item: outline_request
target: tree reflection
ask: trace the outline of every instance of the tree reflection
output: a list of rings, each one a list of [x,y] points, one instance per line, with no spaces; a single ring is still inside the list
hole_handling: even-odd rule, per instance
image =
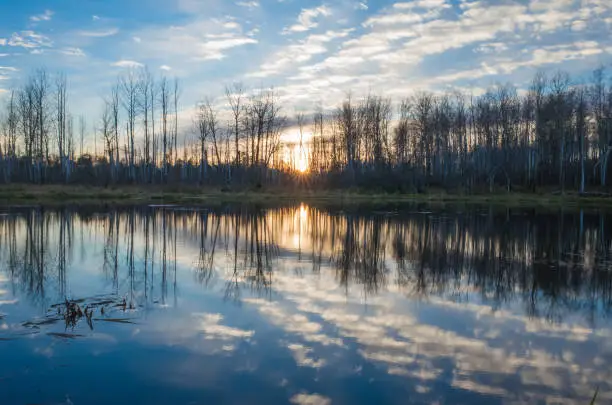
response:
[[[306,261],[314,273],[333,272],[338,283],[345,288],[360,287],[367,294],[376,294],[386,289],[396,289],[416,300],[438,295],[454,301],[478,300],[497,308],[516,303],[522,304],[527,315],[556,322],[571,314],[580,314],[593,323],[612,309],[612,292],[610,216],[605,214],[502,210],[473,210],[460,213],[438,212],[420,212],[416,206],[385,212],[341,212],[304,206],[266,210],[255,207],[230,207],[192,210],[165,206],[157,207],[77,210],[36,208],[15,209],[0,218],[0,264],[16,293],[25,294],[32,302],[44,305],[86,293],[68,289],[72,277],[91,277],[93,290],[99,273],[116,296],[125,297],[129,306],[177,305],[182,280],[177,275],[184,267],[193,269],[195,283],[213,289],[221,281],[225,299],[239,302],[246,293],[272,297],[275,273],[292,271]],[[75,249],[84,253],[79,258],[73,254]]]

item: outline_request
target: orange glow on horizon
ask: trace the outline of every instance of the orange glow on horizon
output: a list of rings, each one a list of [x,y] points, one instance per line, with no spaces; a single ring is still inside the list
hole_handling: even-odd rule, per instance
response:
[[[283,157],[283,162],[294,170],[304,174],[309,171],[308,145],[304,144],[301,148],[299,144],[295,144],[293,145],[288,145]]]

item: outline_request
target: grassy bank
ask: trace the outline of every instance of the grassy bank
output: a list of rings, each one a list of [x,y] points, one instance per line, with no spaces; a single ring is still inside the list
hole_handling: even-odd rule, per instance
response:
[[[582,196],[575,193],[562,195],[553,193],[518,193],[456,194],[440,192],[433,192],[422,194],[392,194],[370,193],[359,191],[334,191],[284,190],[276,189],[237,191],[225,191],[196,187],[163,187],[123,186],[108,188],[80,186],[57,186],[10,185],[12,186],[0,186],[0,205],[61,204],[182,204],[200,205],[215,203],[251,203],[255,204],[314,203],[339,205],[421,203],[440,205],[450,204],[455,205],[495,205],[513,207],[542,207],[555,208],[566,207],[607,208],[612,209],[612,197],[590,196]]]

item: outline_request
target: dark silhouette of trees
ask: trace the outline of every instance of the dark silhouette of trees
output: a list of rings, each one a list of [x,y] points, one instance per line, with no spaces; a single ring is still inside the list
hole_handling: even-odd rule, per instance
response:
[[[95,128],[102,136],[104,147],[100,157],[90,151],[84,120],[79,125],[81,147],[77,157],[74,152],[73,121],[68,106],[69,80],[62,73],[52,76],[42,69],[37,70],[7,97],[0,119],[0,183],[179,184],[217,186],[282,186],[320,188],[356,187],[384,191],[422,192],[430,188],[441,188],[468,193],[518,190],[527,191],[543,188],[565,191],[605,190],[608,185],[609,159],[612,148],[612,87],[605,69],[597,69],[587,83],[574,83],[566,73],[537,74],[527,89],[519,89],[509,84],[497,84],[478,97],[455,92],[440,94],[425,92],[405,95],[395,108],[390,99],[371,94],[361,98],[349,95],[336,110],[326,111],[319,107],[310,117],[301,112],[297,118],[286,118],[274,89],[249,92],[238,84],[226,88],[224,98],[205,97],[195,110],[192,130],[179,126],[180,90],[178,81],[152,75],[143,68],[122,75],[110,92]],[[294,156],[297,144],[284,143],[281,134],[290,127],[300,127],[299,157]],[[307,171],[295,164],[297,158],[309,162]]]

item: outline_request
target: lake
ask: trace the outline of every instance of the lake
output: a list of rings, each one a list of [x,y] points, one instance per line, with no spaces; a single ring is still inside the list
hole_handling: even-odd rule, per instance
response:
[[[422,206],[328,208],[302,205],[271,208],[236,205],[191,208],[175,206],[115,207],[17,207],[0,209],[0,404],[131,404],[290,404],[307,405],[352,404],[588,404],[598,389],[597,404],[612,402],[612,215],[598,212],[479,208],[444,209]]]

